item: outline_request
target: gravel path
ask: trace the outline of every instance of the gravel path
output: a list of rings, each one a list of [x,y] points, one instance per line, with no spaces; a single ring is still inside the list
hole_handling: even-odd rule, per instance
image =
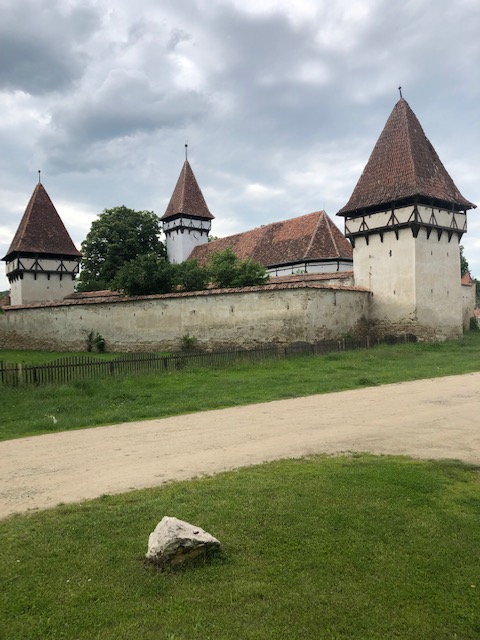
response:
[[[480,373],[461,375],[265,403],[153,420],[51,434],[0,442],[0,519],[17,512],[53,507],[61,502],[75,502],[109,493],[117,493],[136,488],[157,486],[167,481],[189,478],[281,458],[296,457],[323,452],[328,453],[364,451],[380,454],[405,454],[421,458],[452,458],[480,464]]]

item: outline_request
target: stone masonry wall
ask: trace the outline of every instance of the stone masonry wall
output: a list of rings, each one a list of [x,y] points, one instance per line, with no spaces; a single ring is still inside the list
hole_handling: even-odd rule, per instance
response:
[[[58,303],[7,308],[5,314],[0,315],[0,348],[12,348],[58,350],[85,350],[87,334],[92,330],[102,335],[109,351],[147,351],[178,350],[182,344],[182,336],[188,335],[196,338],[199,347],[210,349],[232,346],[247,348],[274,342],[285,344],[337,338],[354,331],[357,325],[368,316],[368,292],[354,287],[329,286],[314,284],[296,285],[270,285],[241,289],[112,299],[68,300]]]

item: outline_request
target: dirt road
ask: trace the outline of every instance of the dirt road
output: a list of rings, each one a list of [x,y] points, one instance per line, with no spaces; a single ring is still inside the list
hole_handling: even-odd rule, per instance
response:
[[[74,502],[108,493],[124,492],[134,488],[157,486],[169,480],[187,478],[286,457],[297,457],[320,452],[327,453],[361,451],[389,454],[406,454],[421,458],[453,458],[480,464],[480,372],[466,375],[425,380],[252,405],[162,419],[38,436],[0,443],[0,518],[32,509],[53,507],[60,502]]]

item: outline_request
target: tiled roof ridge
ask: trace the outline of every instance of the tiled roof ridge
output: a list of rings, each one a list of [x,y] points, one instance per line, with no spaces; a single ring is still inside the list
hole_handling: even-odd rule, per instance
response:
[[[188,160],[185,160],[185,162],[183,166],[182,165],[182,170],[180,175],[181,181],[180,197],[180,201],[182,205],[181,213],[184,213],[183,208],[184,208],[185,194],[185,186],[187,178],[187,170]]]
[[[319,215],[314,232],[311,237],[310,241],[303,256],[304,259],[306,259],[313,247],[316,237],[316,236],[320,229],[321,224],[325,221],[326,212],[322,210],[323,211],[313,212],[314,213],[318,213]],[[311,213],[306,215],[312,215]]]
[[[255,262],[260,262],[256,257],[256,256],[264,238],[268,231],[269,225],[265,225],[250,231],[257,232],[258,236],[251,255],[249,259]],[[248,231],[243,233],[250,233]]]
[[[313,212],[319,216],[319,218],[314,232],[312,235],[307,251],[305,252],[304,259],[308,259],[311,251],[318,240],[318,234],[328,235],[334,252],[328,257],[333,258],[351,257],[351,252],[346,252],[344,247],[343,251],[338,242],[340,235],[348,245],[348,241],[344,237],[342,233],[324,210]]]
[[[326,211],[315,211],[312,213],[317,213],[321,214],[318,217],[317,223],[315,226],[315,231],[313,232],[305,252],[302,257],[305,259],[309,254],[312,249],[315,242],[315,239],[319,230],[320,230],[320,225],[322,224],[324,216],[321,215],[326,213],[324,212]],[[309,215],[313,215],[311,214],[306,214]]]
[[[418,175],[417,174],[417,169],[415,159],[413,146],[412,141],[412,133],[411,128],[408,124],[408,120],[409,112],[414,116],[415,120],[414,124],[418,124],[421,132],[427,140],[425,133],[420,123],[413,112],[410,108],[406,100],[402,96],[397,104],[397,106],[401,105],[404,109],[404,116],[407,121],[406,132],[406,143],[407,143],[409,152],[408,155],[409,164],[411,165],[411,169],[414,176]]]
[[[14,248],[21,246],[25,236],[27,227],[30,222],[31,217],[33,209],[33,205],[40,189],[43,186],[39,181],[37,185],[36,185],[27,205],[23,216],[20,222],[19,226],[6,255],[8,255],[18,249]],[[46,195],[50,201],[51,201],[47,193]]]
[[[327,217],[325,220],[327,228],[329,234],[336,253],[336,255],[340,256],[340,251],[336,240],[335,235],[333,232],[332,226],[333,222]]]
[[[10,246],[3,260],[7,259],[11,254],[20,252],[25,253],[48,254],[81,257],[81,252],[77,250],[67,230],[54,205],[42,183],[38,182],[35,187]]]

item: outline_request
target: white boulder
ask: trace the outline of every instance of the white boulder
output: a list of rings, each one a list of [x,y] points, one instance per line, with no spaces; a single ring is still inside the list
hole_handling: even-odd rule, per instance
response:
[[[146,559],[154,563],[163,569],[176,567],[186,562],[206,555],[220,547],[220,542],[201,528],[173,517],[165,516],[157,525],[155,529],[149,536]]]

